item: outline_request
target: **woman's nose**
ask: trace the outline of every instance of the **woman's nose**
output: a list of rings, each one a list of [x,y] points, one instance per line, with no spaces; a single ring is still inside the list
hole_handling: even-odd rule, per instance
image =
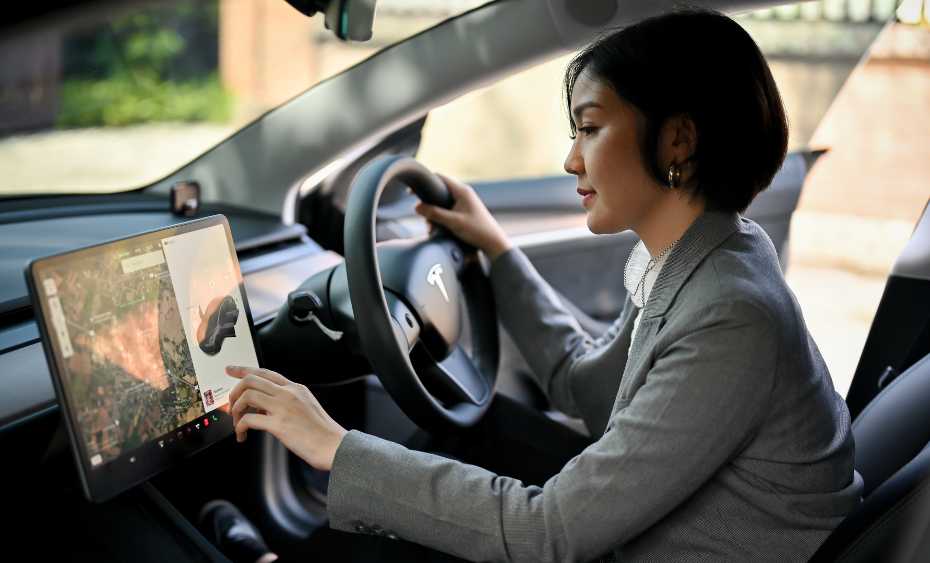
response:
[[[584,164],[577,146],[577,139],[573,143],[564,163],[564,168],[567,173],[578,176],[582,174],[584,170]]]

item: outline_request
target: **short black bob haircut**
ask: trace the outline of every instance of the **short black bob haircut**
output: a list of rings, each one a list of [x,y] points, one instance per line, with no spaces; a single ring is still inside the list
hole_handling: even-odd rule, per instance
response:
[[[620,98],[633,105],[645,118],[645,131],[640,131],[641,151],[646,167],[661,185],[667,185],[667,165],[657,161],[659,130],[667,118],[684,114],[693,121],[697,134],[696,150],[691,159],[694,166],[693,194],[704,199],[707,209],[743,212],[756,195],[769,185],[785,158],[788,138],[788,126],[782,101],[767,63],[754,41],[738,23],[720,13],[696,8],[681,8],[669,13],[650,18],[600,38],[577,54],[566,69],[564,85],[572,135],[577,131],[571,115],[571,96],[576,80],[585,71],[594,79],[610,86]]]

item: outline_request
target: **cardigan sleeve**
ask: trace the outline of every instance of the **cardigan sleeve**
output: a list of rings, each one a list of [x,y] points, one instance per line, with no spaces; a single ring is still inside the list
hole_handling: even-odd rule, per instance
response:
[[[499,318],[523,355],[549,399],[559,410],[576,417],[583,416],[586,405],[578,405],[572,389],[579,384],[573,381],[575,361],[614,339],[620,330],[622,314],[602,336],[596,339],[583,330],[576,319],[564,306],[559,296],[537,271],[523,252],[516,247],[495,258],[491,265],[490,277]]]

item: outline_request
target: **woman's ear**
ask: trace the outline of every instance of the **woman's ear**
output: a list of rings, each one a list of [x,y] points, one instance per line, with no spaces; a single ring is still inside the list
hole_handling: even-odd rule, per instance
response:
[[[671,128],[671,145],[674,158],[675,157],[674,161],[680,164],[689,161],[696,151],[698,139],[696,127],[691,117],[686,114],[679,114],[668,119],[667,123]]]
[[[686,114],[677,114],[666,119],[661,128],[659,136],[659,148],[660,162],[663,167],[663,172],[673,164],[678,165],[681,169],[681,183],[686,186],[692,178],[695,170],[694,162],[692,158],[696,151],[698,139],[696,126],[690,116]]]

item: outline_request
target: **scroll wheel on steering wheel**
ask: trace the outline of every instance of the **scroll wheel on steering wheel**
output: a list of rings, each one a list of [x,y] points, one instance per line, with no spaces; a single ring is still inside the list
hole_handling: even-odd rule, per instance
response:
[[[288,307],[292,316],[300,317],[304,317],[311,313],[318,314],[323,306],[323,302],[317,294],[308,290],[297,290],[289,294],[288,299]]]

